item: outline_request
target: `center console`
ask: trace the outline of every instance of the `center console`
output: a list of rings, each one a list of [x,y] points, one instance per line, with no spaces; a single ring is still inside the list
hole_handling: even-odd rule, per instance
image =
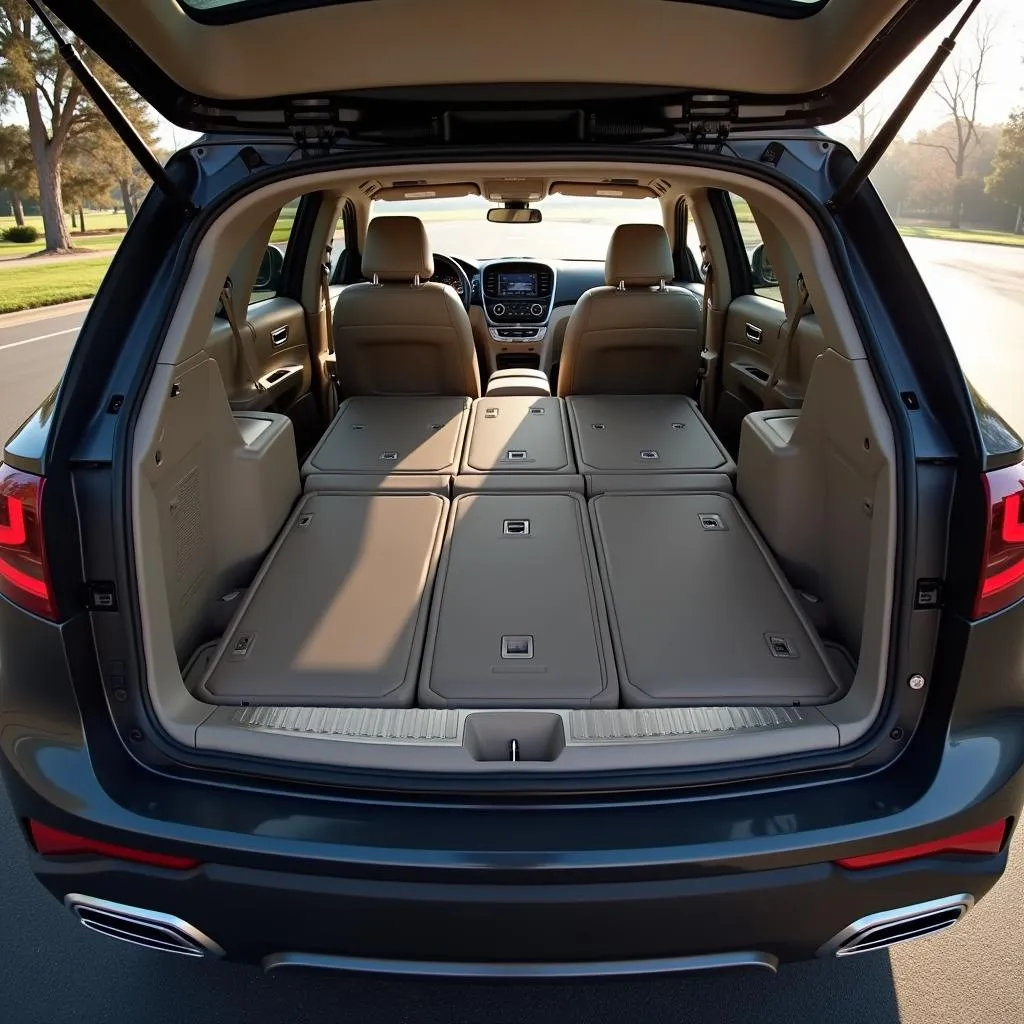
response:
[[[482,287],[484,311],[491,340],[502,345],[538,345],[544,340],[553,304],[555,280],[555,269],[547,264],[532,261],[502,260],[486,264],[482,270]]]

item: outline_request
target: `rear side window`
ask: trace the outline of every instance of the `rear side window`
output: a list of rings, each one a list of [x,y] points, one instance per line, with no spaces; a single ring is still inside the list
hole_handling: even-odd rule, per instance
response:
[[[280,294],[285,251],[291,239],[300,199],[296,198],[281,208],[269,240],[268,249],[265,254],[253,285],[249,300],[249,305],[275,298]]]
[[[762,236],[749,204],[739,196],[730,193],[730,199],[744,247],[745,255],[751,270],[751,279],[754,293],[764,298],[783,303],[782,294],[778,284],[778,279],[767,255]]]

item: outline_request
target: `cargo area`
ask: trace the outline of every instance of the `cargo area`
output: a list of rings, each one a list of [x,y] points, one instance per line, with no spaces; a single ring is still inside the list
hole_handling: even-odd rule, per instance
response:
[[[469,399],[360,397],[348,400],[302,469],[306,489],[251,583],[230,602],[234,613],[220,640],[206,645],[188,674],[197,697],[216,705],[288,707],[582,709],[817,705],[836,700],[844,685],[799,598],[732,492],[735,467],[690,399],[680,396],[585,396],[570,398],[514,396]]]

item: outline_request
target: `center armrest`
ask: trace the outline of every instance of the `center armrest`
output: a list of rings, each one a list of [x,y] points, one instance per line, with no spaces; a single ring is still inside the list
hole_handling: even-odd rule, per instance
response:
[[[485,395],[489,396],[508,395],[531,396],[551,396],[550,383],[546,374],[540,370],[519,368],[499,370],[491,375],[487,384]]]

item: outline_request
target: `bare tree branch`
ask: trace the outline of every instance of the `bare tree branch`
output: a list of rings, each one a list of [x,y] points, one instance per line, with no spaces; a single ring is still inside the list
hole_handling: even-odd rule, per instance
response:
[[[929,148],[938,149],[945,152],[956,166],[957,159],[956,154],[952,148],[943,144],[916,140],[911,144],[924,148]]]

